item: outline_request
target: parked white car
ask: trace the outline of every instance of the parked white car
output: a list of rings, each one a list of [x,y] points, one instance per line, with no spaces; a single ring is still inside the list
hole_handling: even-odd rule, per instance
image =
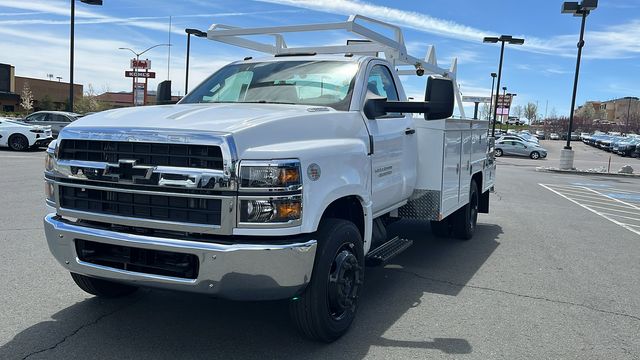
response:
[[[51,128],[48,126],[30,125],[19,121],[10,120],[5,118],[0,118],[0,147],[8,147],[15,151],[23,151],[33,147],[47,146],[53,139]]]

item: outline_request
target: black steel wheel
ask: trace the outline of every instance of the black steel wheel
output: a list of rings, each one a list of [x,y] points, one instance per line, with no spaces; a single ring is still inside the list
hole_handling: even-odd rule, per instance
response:
[[[454,213],[453,224],[453,233],[456,238],[463,240],[468,240],[472,238],[476,228],[479,209],[479,198],[478,187],[474,179],[470,184],[469,203]]]
[[[128,295],[136,291],[138,287],[118,283],[106,280],[94,278],[74,273],[70,273],[75,283],[84,291],[88,293],[99,297],[112,298],[120,297]]]
[[[364,258],[362,240],[358,228],[351,222],[340,219],[324,219],[314,237],[319,241],[311,280],[307,287],[301,295],[291,300],[290,305],[290,311],[293,322],[301,333],[312,339],[325,342],[333,342],[347,332],[355,317],[357,310],[359,293],[364,280]]]
[[[8,146],[9,146],[11,150],[18,151],[23,151],[28,149],[29,148],[29,144],[28,140],[24,135],[20,134],[14,134],[9,137],[8,142]]]

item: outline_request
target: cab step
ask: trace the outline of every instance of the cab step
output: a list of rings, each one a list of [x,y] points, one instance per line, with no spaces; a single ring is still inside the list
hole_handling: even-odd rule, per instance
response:
[[[366,266],[377,266],[386,264],[389,260],[402,252],[408,248],[413,244],[413,240],[405,239],[396,236],[368,253],[365,259]]]

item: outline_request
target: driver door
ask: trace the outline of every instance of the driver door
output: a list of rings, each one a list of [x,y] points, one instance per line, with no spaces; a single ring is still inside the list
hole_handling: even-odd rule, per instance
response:
[[[410,196],[416,180],[416,137],[412,114],[391,113],[371,120],[366,118],[369,131],[373,141],[373,152],[371,156],[372,168],[372,189],[373,211],[375,213],[392,207]],[[367,68],[367,80],[364,101],[372,97],[382,96],[390,100],[400,100],[396,84],[397,79],[383,62],[372,61]]]

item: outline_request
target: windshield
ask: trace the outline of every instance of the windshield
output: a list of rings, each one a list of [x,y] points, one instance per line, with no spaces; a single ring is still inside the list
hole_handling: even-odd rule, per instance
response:
[[[337,110],[348,110],[349,105],[354,85],[354,78],[358,68],[357,63],[342,61],[278,61],[276,62],[266,62],[228,65],[216,72],[185,97],[180,103],[216,103],[223,102],[291,104],[314,105],[331,107]]]

